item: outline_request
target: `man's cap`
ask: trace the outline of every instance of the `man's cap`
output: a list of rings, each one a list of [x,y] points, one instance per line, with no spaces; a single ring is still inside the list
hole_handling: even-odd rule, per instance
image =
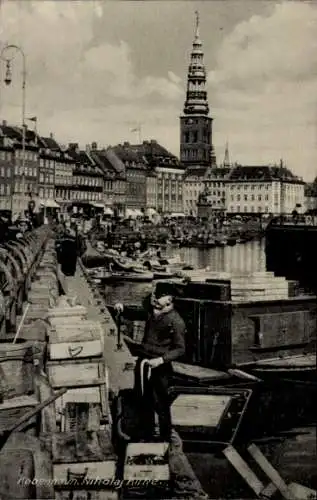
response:
[[[155,289],[154,295],[156,299],[166,296],[178,297],[182,295],[182,291],[180,289],[175,283],[169,282],[157,282]]]

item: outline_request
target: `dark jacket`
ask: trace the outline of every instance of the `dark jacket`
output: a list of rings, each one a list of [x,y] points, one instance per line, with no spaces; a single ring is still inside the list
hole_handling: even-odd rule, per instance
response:
[[[59,252],[59,261],[61,265],[61,270],[64,275],[69,276],[74,276],[76,272],[77,256],[77,242],[75,237],[67,235],[61,240]]]
[[[163,357],[164,362],[169,362],[174,361],[183,356],[185,352],[185,324],[178,312],[173,309],[167,313],[163,314],[158,317],[150,316],[146,323],[144,336],[142,341],[143,349],[150,357]]]

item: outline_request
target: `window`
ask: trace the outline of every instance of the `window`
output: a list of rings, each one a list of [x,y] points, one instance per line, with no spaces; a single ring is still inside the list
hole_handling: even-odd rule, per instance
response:
[[[11,186],[8,184],[7,183],[6,189],[7,195],[10,195],[11,193]]]
[[[244,195],[244,200],[247,201],[248,199],[248,195]]]
[[[269,200],[269,197],[266,193],[265,198],[266,201]]]
[[[250,212],[251,211],[253,214],[254,210],[254,206],[251,206]]]
[[[258,201],[261,201],[262,198],[261,195],[258,195]]]
[[[237,205],[237,212],[240,212],[240,205]]]
[[[265,206],[265,212],[268,213],[269,209],[268,210],[268,206]]]
[[[237,201],[240,201],[240,194],[238,194],[237,197]]]
[[[262,211],[262,210],[261,206],[258,206],[258,212],[261,213]]]
[[[247,210],[247,206],[244,206],[244,212],[245,212],[249,211]]]

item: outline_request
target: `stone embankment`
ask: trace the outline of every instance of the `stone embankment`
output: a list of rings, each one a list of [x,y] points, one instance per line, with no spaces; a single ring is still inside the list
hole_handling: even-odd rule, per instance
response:
[[[0,500],[15,499],[37,499],[78,500],[84,498],[94,500],[108,500],[122,497],[122,476],[118,478],[118,452],[112,445],[113,430],[111,403],[120,389],[132,387],[134,360],[124,346],[118,346],[116,327],[99,293],[88,280],[80,266],[75,276],[66,280],[59,273],[53,235],[44,227],[30,238],[32,250],[15,248],[16,255],[20,252],[25,274],[21,276],[15,271],[21,280],[9,283],[3,302],[6,309],[5,324],[1,330],[0,361]],[[174,482],[174,498],[207,498],[182,450],[180,438],[175,434],[169,453],[168,471]],[[20,303],[16,304],[19,321],[15,321],[12,296],[19,290]],[[91,479],[103,477],[104,481],[96,487]]]

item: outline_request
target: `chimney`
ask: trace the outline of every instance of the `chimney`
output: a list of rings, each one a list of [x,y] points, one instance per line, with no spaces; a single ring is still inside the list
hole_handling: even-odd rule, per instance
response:
[[[85,148],[86,152],[89,153],[91,149],[89,144],[87,144]]]
[[[7,125],[7,121],[5,120],[2,121],[2,126],[6,127]]]
[[[128,141],[126,141],[123,143],[123,147],[124,146],[126,147],[130,145]]]
[[[54,136],[52,132],[49,134],[50,139],[54,139]]]
[[[95,151],[99,148],[98,147],[97,142],[92,142],[91,147],[92,150]]]

